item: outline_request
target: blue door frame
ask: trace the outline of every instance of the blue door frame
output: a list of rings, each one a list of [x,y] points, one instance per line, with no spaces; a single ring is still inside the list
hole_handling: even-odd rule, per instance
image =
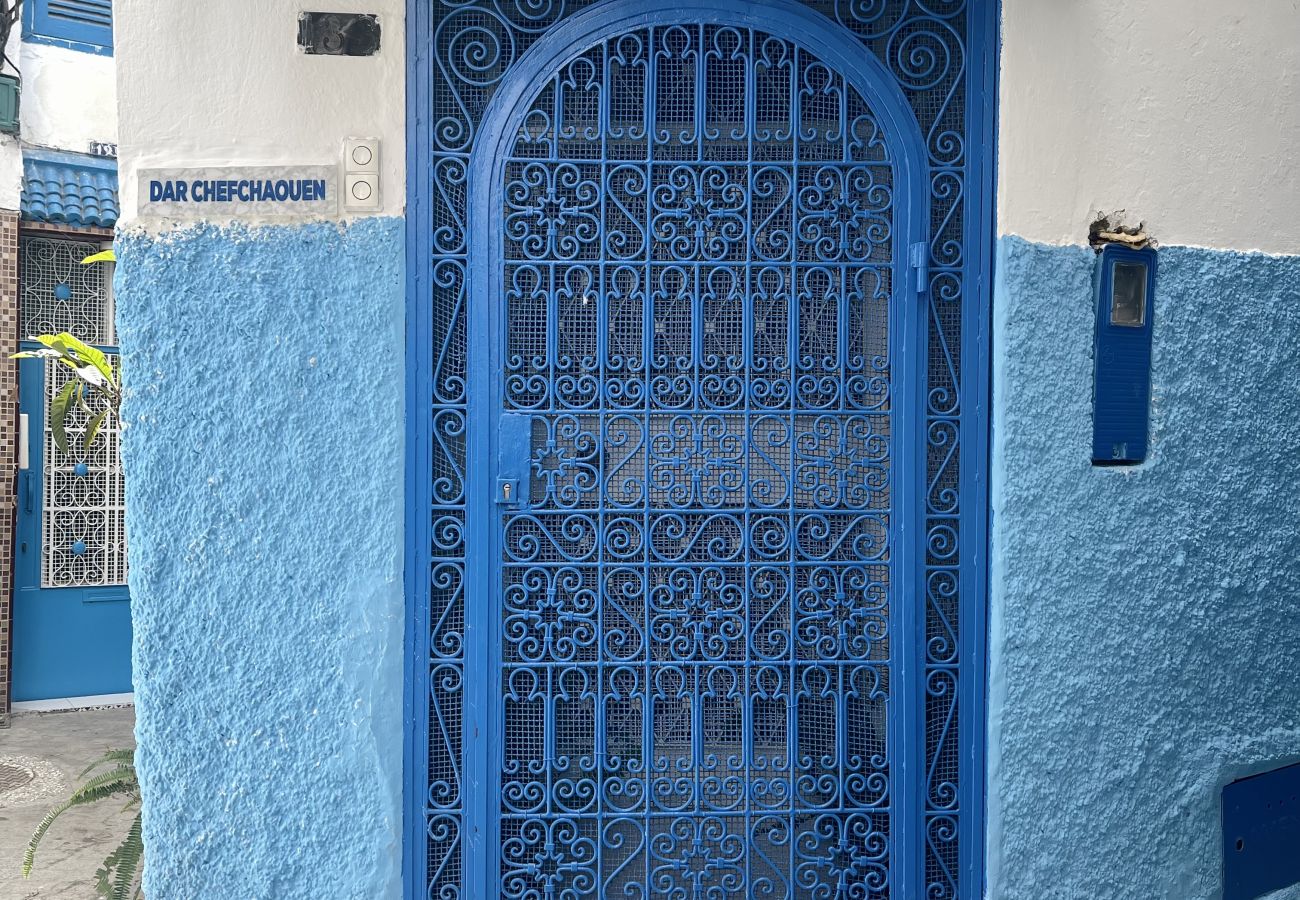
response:
[[[405,895],[491,896],[488,866],[462,872],[468,858],[494,859],[494,777],[491,748],[499,689],[486,669],[466,660],[465,647],[497,627],[486,574],[496,571],[500,547],[488,513],[496,490],[495,413],[484,406],[486,386],[500,381],[499,304],[478,302],[496,278],[498,232],[463,209],[466,183],[499,191],[501,153],[485,137],[512,134],[510,120],[563,59],[605,34],[663,18],[623,1],[534,9],[527,28],[485,3],[470,3],[486,25],[460,45],[468,72],[454,73],[455,62],[440,58],[458,38],[425,2],[408,3],[408,487],[406,577],[408,598]],[[924,441],[918,442],[915,470],[925,501],[913,534],[921,548],[912,585],[926,600],[916,625],[924,640],[908,676],[926,716],[926,733],[902,764],[924,769],[925,815],[913,833],[896,837],[912,874],[897,896],[976,897],[983,893],[989,386],[997,30],[997,2],[955,4],[936,10],[911,0],[883,4],[937,34],[963,57],[943,107],[959,98],[960,124],[922,123],[916,180],[929,186],[931,230],[912,271],[923,294],[926,371]],[[720,2],[706,12],[678,9],[672,16],[802,34],[808,9],[783,2],[758,4]],[[894,48],[900,96],[922,103],[938,58],[899,28],[874,49]],[[514,54],[505,74],[473,66],[491,55],[496,25],[499,51]],[[839,60],[847,72],[880,65],[865,56]],[[915,121],[894,130],[894,138],[916,131]],[[466,437],[475,449],[467,463],[463,448]],[[457,88],[436,96],[435,82]]]
[[[18,471],[13,620],[13,700],[22,701],[131,692],[131,626],[129,596],[126,585],[71,587],[42,587],[44,434],[46,361],[36,358],[19,362],[19,413],[27,417],[27,466]]]

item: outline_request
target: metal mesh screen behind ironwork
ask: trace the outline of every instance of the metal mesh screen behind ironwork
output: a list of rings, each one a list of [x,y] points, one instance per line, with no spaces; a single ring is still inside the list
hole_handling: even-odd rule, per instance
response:
[[[896,252],[892,222],[894,172],[870,106],[839,74],[792,42],[752,29],[694,25],[635,30],[598,45],[565,66],[532,103],[505,169],[505,406],[532,420],[530,508],[502,517],[501,896],[831,896],[844,885],[863,898],[889,896],[890,511],[891,507],[889,317]]]
[[[68,453],[61,452],[54,442],[49,413],[50,403],[71,376],[64,366],[45,363],[42,456],[41,581],[43,587],[71,587],[126,584],[126,558],[124,481],[116,422],[105,428],[88,454],[80,449],[88,416],[76,407],[67,418]],[[91,345],[112,345],[115,341],[108,276],[104,265],[81,265],[81,259],[100,250],[98,242],[24,234],[20,239],[20,312],[23,338],[46,333],[68,332]]]

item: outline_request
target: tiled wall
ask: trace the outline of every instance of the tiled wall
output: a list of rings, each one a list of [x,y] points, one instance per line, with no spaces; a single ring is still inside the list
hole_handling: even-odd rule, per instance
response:
[[[18,298],[18,212],[0,209],[0,727],[9,724],[11,652],[10,651],[13,561],[12,557],[15,502],[17,415],[17,364],[8,358],[17,348],[19,321]]]

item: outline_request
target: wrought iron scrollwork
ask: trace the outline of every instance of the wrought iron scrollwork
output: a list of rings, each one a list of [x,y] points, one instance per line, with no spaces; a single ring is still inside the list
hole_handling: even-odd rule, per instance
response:
[[[806,4],[847,30],[889,70],[913,107],[928,155],[929,281],[925,297],[925,555],[923,636],[890,634],[890,518],[896,495],[890,449],[897,411],[891,389],[890,304],[900,277],[893,213],[898,174],[868,99],[794,40],[746,27],[682,25],[637,29],[594,45],[539,85],[506,161],[503,200],[504,408],[533,416],[530,507],[501,517],[501,706],[500,895],[509,898],[615,896],[889,897],[893,818],[887,721],[898,641],[919,641],[925,688],[925,889],[928,900],[957,898],[959,675],[960,385],[966,183],[967,0],[811,0]],[[467,162],[487,106],[508,71],[539,38],[591,0],[444,0],[434,37],[433,495],[428,848],[429,897],[461,897],[464,859],[462,785],[466,425]]]

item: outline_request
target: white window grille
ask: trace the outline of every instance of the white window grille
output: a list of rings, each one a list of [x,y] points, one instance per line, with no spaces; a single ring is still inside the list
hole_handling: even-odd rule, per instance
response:
[[[42,586],[54,588],[121,585],[126,583],[125,495],[117,422],[108,421],[88,454],[81,449],[88,417],[80,408],[70,411],[66,423],[69,453],[60,452],[54,441],[49,417],[50,403],[71,376],[65,366],[47,362],[44,369],[42,499]],[[115,345],[110,268],[104,265],[81,265],[81,260],[102,248],[96,241],[24,235],[20,243],[20,271],[22,338],[45,333],[69,332],[84,341],[104,348]],[[115,368],[119,360],[111,353],[110,358]]]
[[[102,264],[82,265],[80,260],[102,249],[98,242],[39,236],[23,236],[20,243],[20,271],[22,338],[44,333],[69,332],[89,344],[115,346],[111,292],[111,267]]]
[[[65,424],[70,453],[63,453],[55,444],[48,414],[50,401],[72,375],[65,366],[47,361],[45,369],[45,425],[43,439],[42,587],[73,587],[119,585],[126,583],[127,559],[124,481],[120,455],[120,434],[116,421],[107,422],[88,454],[81,449],[88,416],[81,408],[71,411]],[[116,369],[117,356],[109,357]]]

